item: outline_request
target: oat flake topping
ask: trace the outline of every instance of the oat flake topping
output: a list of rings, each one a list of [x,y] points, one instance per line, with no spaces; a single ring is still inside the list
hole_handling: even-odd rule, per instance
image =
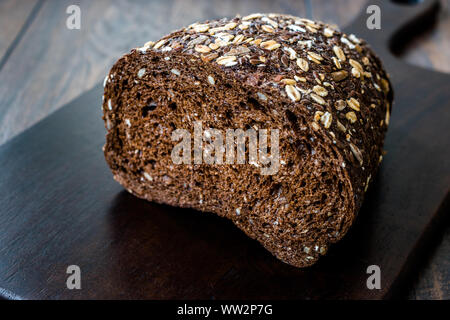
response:
[[[364,40],[358,38],[354,35],[347,35],[326,24],[288,15],[255,13],[246,16],[192,24],[155,42],[147,42],[139,51],[144,55],[150,50],[170,53],[179,52],[191,54],[207,63],[214,63],[231,75],[243,78],[253,76],[259,78],[260,88],[256,96],[264,103],[270,103],[276,89],[280,97],[286,100],[287,105],[296,104],[303,105],[310,114],[313,130],[329,130],[334,135],[342,135],[342,139],[350,142],[352,152],[361,164],[365,154],[357,148],[363,141],[352,134],[362,127],[385,126],[389,123],[390,113],[387,104],[390,85],[378,59],[367,46]],[[381,123],[371,123],[371,112],[382,112],[384,119]],[[378,93],[376,97],[363,94],[369,91]],[[214,86],[215,81],[212,77],[206,80]],[[144,75],[141,71],[139,77]],[[321,127],[316,124],[321,123]]]

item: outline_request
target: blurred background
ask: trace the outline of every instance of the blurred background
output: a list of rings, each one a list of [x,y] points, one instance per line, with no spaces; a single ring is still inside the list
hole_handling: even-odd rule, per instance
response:
[[[244,15],[257,11],[286,13],[335,24],[342,27],[350,23],[369,3],[365,0],[247,0],[241,1],[185,0],[143,1],[119,0],[88,0],[80,1],[58,0],[0,0],[0,145],[100,82],[118,57],[150,40],[156,40],[168,32],[202,19],[212,19],[225,16]],[[401,54],[401,58],[412,64],[439,71],[450,73],[450,0],[441,0],[442,8],[438,23],[431,29],[423,31]],[[406,299],[450,299],[450,262],[448,256],[450,249],[450,231],[449,228],[437,242],[435,248],[423,262],[422,270],[405,294]],[[68,29],[66,23],[69,15],[66,11],[70,5],[78,5],[81,11],[80,29]]]

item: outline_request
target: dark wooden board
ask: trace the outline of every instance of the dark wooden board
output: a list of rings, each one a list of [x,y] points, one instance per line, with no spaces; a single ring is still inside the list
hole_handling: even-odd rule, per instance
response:
[[[0,148],[0,295],[9,298],[41,299],[108,298],[164,299],[171,298],[254,298],[367,298],[372,299],[392,297],[405,279],[411,274],[429,238],[444,219],[448,204],[448,188],[450,184],[449,153],[450,129],[450,76],[410,66],[393,57],[388,47],[390,38],[398,30],[403,30],[392,45],[397,50],[406,38],[431,21],[437,11],[434,1],[426,1],[419,6],[396,6],[382,2],[382,31],[371,31],[365,28],[365,13],[347,29],[368,40],[384,61],[395,87],[395,103],[385,147],[388,152],[360,213],[358,220],[344,240],[331,249],[329,255],[309,269],[297,269],[279,262],[254,241],[249,239],[228,221],[212,215],[145,202],[130,195],[114,182],[104,161],[101,149],[105,133],[100,110],[102,89],[99,85]],[[82,290],[66,289],[66,267],[73,264],[80,265],[82,274]],[[379,265],[382,273],[382,290],[366,289],[366,267],[373,264]]]

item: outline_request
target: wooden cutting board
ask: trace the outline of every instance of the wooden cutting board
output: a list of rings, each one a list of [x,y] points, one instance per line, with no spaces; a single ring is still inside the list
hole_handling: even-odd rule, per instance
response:
[[[410,66],[397,59],[390,51],[399,49],[413,36],[433,21],[438,10],[437,1],[426,1],[416,6],[400,6],[380,1],[382,30],[367,30],[365,12],[346,30],[366,39],[381,57],[390,73],[395,91],[395,101],[385,147],[388,152],[370,190],[356,223],[343,241],[335,246],[317,265],[307,269],[296,269],[275,259],[256,242],[248,238],[227,220],[208,214],[145,202],[128,194],[112,178],[101,151],[105,132],[100,109],[103,88],[99,85],[0,148],[0,296],[14,299],[76,299],[85,298],[114,299],[198,299],[237,299],[360,298],[375,299],[392,297],[413,272],[415,264],[427,248],[427,242],[448,214],[450,175],[450,76]],[[66,286],[68,265],[78,265],[81,269],[82,290],[69,290]],[[381,290],[369,290],[366,286],[368,265],[379,265],[381,270]]]

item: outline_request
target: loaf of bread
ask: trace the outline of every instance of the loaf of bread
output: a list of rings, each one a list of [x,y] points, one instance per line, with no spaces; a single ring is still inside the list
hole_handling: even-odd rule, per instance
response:
[[[329,246],[342,238],[355,220],[370,182],[373,178],[382,159],[384,137],[389,121],[392,92],[391,85],[379,59],[364,40],[345,34],[326,24],[292,16],[277,14],[254,14],[246,16],[196,23],[133,50],[117,61],[106,78],[103,101],[104,118],[107,131],[104,153],[115,179],[131,193],[146,200],[213,213],[229,219],[250,237],[258,241],[277,258],[296,267],[310,266],[326,253]]]

